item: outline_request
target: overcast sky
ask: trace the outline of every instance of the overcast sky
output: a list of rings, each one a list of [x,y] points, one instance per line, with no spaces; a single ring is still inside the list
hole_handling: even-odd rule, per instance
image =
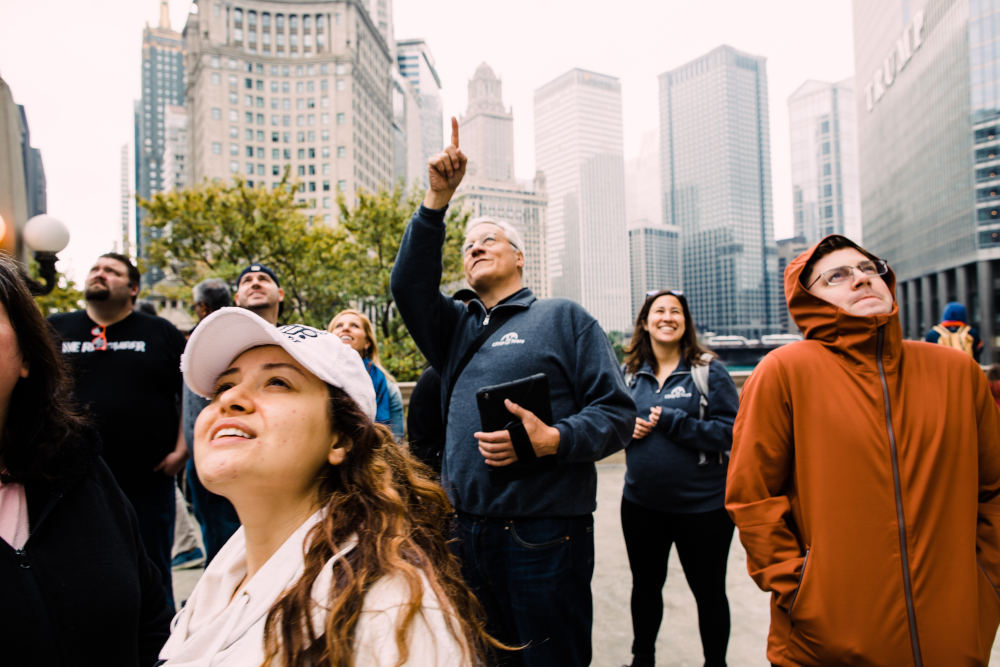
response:
[[[807,78],[833,82],[854,75],[850,1],[842,0],[504,0],[395,0],[395,38],[423,38],[428,42],[442,80],[445,118],[465,112],[467,83],[480,63],[486,61],[503,81],[504,104],[514,109],[516,176],[528,180],[534,173],[532,91],[575,66],[618,77],[622,80],[626,158],[638,153],[641,133],[658,126],[657,76],[724,44],[767,58],[775,227],[778,238],[791,234],[787,99]],[[132,138],[132,103],[139,95],[142,28],[159,20],[159,0],[12,0],[0,3],[0,74],[11,88],[16,102],[25,105],[33,145],[41,150],[47,178],[49,211],[70,227],[71,241],[59,268],[77,278],[120,237],[120,148]],[[186,0],[171,0],[172,26],[179,31],[192,4]]]

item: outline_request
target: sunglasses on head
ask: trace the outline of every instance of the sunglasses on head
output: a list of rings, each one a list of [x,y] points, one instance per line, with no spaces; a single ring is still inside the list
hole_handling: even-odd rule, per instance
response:
[[[684,292],[682,290],[664,289],[660,289],[656,290],[652,290],[645,293],[647,298],[655,295],[664,295],[669,294],[678,297],[684,296]]]

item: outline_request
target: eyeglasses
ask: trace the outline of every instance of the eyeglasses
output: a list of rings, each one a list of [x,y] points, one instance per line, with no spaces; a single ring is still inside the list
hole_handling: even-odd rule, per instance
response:
[[[484,249],[488,249],[494,247],[499,241],[495,233],[488,233],[478,239],[468,239],[462,247],[462,255],[468,255],[473,251],[477,244]],[[520,249],[513,243],[508,240],[508,242],[513,249],[518,250]]]
[[[856,270],[867,276],[885,275],[888,270],[888,265],[886,261],[881,259],[875,260],[866,260],[861,262],[855,266],[844,266],[831,268],[819,274],[807,287],[808,290],[821,279],[829,286],[835,286],[847,282],[852,281]]]
[[[683,297],[685,293],[681,290],[663,289],[659,289],[655,290],[651,290],[646,292],[646,298],[656,295],[664,295],[669,294],[678,297]]]
[[[92,341],[92,344],[95,350],[100,351],[106,351],[108,346],[108,342],[106,334],[106,327],[105,327],[99,325],[92,328],[90,332],[94,337]]]

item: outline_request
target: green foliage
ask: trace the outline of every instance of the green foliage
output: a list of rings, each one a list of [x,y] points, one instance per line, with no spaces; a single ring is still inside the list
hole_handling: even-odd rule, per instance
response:
[[[424,362],[394,309],[389,286],[390,274],[405,227],[423,194],[415,189],[407,193],[400,185],[390,191],[360,192],[355,203],[349,204],[341,193],[338,197],[339,221],[331,226],[308,221],[294,197],[300,185],[285,182],[275,189],[249,187],[239,176],[232,183],[208,182],[196,187],[156,195],[138,203],[149,212],[144,222],[153,232],[148,263],[163,269],[167,278],[187,292],[202,279],[216,276],[232,282],[246,265],[256,261],[273,267],[285,292],[285,308],[281,320],[325,328],[334,315],[345,308],[357,308],[372,317],[384,365],[399,381],[416,379]],[[461,241],[465,214],[453,211],[449,214],[443,283],[453,282],[461,276]]]
[[[35,297],[35,301],[45,317],[52,314],[77,310],[83,307],[83,294],[73,280],[60,273],[56,273],[56,286],[49,294]],[[38,276],[38,264],[32,259],[29,269],[32,277]]]

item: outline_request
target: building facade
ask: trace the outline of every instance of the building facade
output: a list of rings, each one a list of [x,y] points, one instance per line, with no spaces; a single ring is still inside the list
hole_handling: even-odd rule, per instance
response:
[[[393,58],[386,40],[361,0],[207,0],[189,17],[184,33],[188,82],[186,100],[188,119],[188,181],[195,184],[205,179],[228,180],[239,174],[252,185],[279,186],[287,169],[290,179],[303,185],[297,197],[306,204],[305,214],[311,219],[331,224],[337,219],[336,192],[343,191],[350,203],[359,189],[375,192],[392,183],[394,168],[392,85]]]
[[[630,264],[631,315],[634,320],[642,306],[647,294],[664,289],[676,289],[681,285],[680,255],[680,229],[674,226],[653,225],[631,227],[628,231]]]
[[[765,58],[746,54],[724,45],[697,59],[659,76],[662,193],[665,223],[678,227],[681,235],[683,286],[699,330],[755,338],[779,329],[778,308],[780,293],[773,225],[767,79]]]
[[[29,255],[21,236],[21,232],[27,220],[36,215],[46,212],[46,181],[40,151],[31,146],[27,117],[24,107],[15,103],[11,90],[5,81],[0,76],[0,252],[5,252],[27,262]]]
[[[161,0],[159,24],[155,27],[147,25],[143,31],[142,50],[141,96],[134,106],[135,193],[146,200],[154,193],[169,189],[163,170],[163,160],[166,141],[165,110],[168,105],[184,105],[185,93],[185,81],[183,43],[181,35],[170,27],[168,0]],[[148,245],[154,230],[146,230],[141,223],[146,211],[137,205],[135,237],[137,257],[148,258]],[[143,277],[144,284],[154,284],[162,278],[162,272],[153,266]]]
[[[607,331],[629,331],[631,326],[629,307],[628,241],[625,212],[621,85],[616,77],[574,68],[534,91],[534,125],[536,166],[545,176],[548,194],[548,218],[549,274],[552,295],[571,299],[581,303]]]
[[[421,168],[416,171],[425,187],[427,179],[426,164],[430,157],[438,153],[444,147],[441,90],[441,83],[433,57],[426,43],[419,39],[396,41],[396,56],[399,71],[403,78],[411,84],[417,105],[417,123],[413,126],[417,131],[408,133],[408,140],[412,145],[411,152],[415,152],[416,162]]]
[[[834,83],[807,80],[788,98],[794,235],[812,243],[830,234],[843,234],[861,244],[862,240],[860,201],[857,167],[857,144],[854,87],[853,78]]]
[[[889,261],[897,277],[897,296],[905,337],[920,338],[939,318],[946,302],[956,300],[965,303],[987,346],[982,361],[996,360],[997,333],[1000,328],[1000,109],[1000,55],[993,50],[1000,37],[1000,10],[981,0],[919,0],[872,4],[854,1],[854,18],[861,208],[866,246]]]

